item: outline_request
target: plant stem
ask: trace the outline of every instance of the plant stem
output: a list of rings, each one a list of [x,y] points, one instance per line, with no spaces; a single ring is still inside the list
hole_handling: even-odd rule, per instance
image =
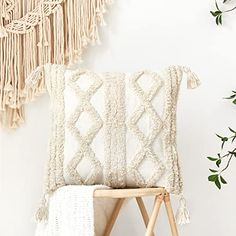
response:
[[[220,174],[226,170],[228,168],[233,156],[235,155],[233,154],[231,154],[226,166],[223,170],[220,171]],[[235,149],[231,152],[235,152],[236,151],[236,147]]]
[[[222,156],[221,157],[220,159],[222,159],[228,156],[229,154],[228,153]]]
[[[224,11],[222,12],[225,13],[226,13],[236,10],[236,6],[231,9]]]
[[[226,170],[228,168],[233,156],[233,154],[231,154],[226,166],[221,172],[220,170],[220,174]]]

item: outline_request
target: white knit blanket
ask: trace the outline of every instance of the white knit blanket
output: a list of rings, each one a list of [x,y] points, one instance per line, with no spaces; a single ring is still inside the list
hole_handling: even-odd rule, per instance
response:
[[[93,196],[94,190],[108,187],[101,185],[96,185],[94,186],[66,186],[59,189],[50,197],[49,204],[49,210],[48,221],[40,223],[37,226],[35,236],[94,236],[96,230],[96,235],[101,235],[106,223],[112,208],[114,201],[109,204],[105,204],[106,208],[105,210],[104,204],[105,203],[101,204],[102,199],[96,199],[96,203],[94,205],[94,200]],[[95,218],[99,214],[99,224],[96,224]],[[96,204],[96,215],[95,212],[95,206]],[[95,224],[99,227],[95,228]]]

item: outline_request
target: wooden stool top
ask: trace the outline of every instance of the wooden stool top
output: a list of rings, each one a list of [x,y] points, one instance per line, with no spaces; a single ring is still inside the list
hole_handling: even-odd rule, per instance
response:
[[[165,188],[159,187],[155,187],[157,188],[137,188],[119,189],[98,189],[94,191],[94,197],[97,198],[122,198],[139,197],[150,196],[154,196],[162,194],[165,194],[166,192]]]
[[[164,187],[156,187],[154,188],[138,188],[116,189],[98,189],[94,191],[94,198],[113,198],[117,199],[117,200],[110,218],[102,235],[105,236],[110,236],[113,226],[119,214],[121,208],[126,198],[135,198],[139,208],[144,222],[147,228],[145,236],[155,236],[154,232],[154,228],[158,214],[163,200],[165,204],[169,222],[171,227],[172,236],[178,236],[178,233],[173,212],[171,205],[169,194]],[[154,204],[152,212],[149,219],[149,217],[143,201],[142,197],[146,196],[155,196]]]

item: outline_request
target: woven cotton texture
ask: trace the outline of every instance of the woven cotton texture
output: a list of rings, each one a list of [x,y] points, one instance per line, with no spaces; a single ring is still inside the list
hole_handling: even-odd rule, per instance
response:
[[[96,189],[108,188],[104,186],[94,186],[69,186],[58,189],[51,197],[49,203],[49,212],[48,221],[44,222],[38,223],[36,230],[35,236],[74,236],[78,235],[85,236],[95,236],[95,208],[93,194]],[[107,223],[100,221],[100,224],[104,224],[103,227]]]
[[[52,191],[65,184],[90,184],[103,183],[112,187],[141,187],[164,186],[169,192],[179,194],[182,190],[182,179],[180,173],[176,143],[176,108],[179,88],[183,73],[183,67],[177,66],[171,66],[159,74],[146,70],[132,74],[116,73],[106,73],[100,74],[85,70],[68,71],[61,65],[45,65],[47,87],[51,98],[52,116],[51,135],[49,149],[50,154],[47,191]],[[64,79],[66,72],[68,78]]]
[[[183,74],[187,74],[188,88],[194,88],[199,85],[199,81],[195,74],[185,67],[179,66],[171,66],[159,73],[146,70],[134,73],[95,73],[88,70],[67,70],[65,66],[48,64],[37,70],[44,70],[47,86],[51,99],[51,133],[49,141],[49,159],[45,193],[50,194],[58,188],[67,184],[80,185],[103,184],[114,188],[137,187],[165,187],[168,192],[176,194],[182,193],[183,186],[176,143],[176,109],[179,90]],[[43,207],[38,211],[39,220],[44,217],[45,208]],[[35,79],[27,81],[28,87],[34,83]],[[46,205],[43,200],[42,205]]]
[[[51,100],[51,128],[49,142],[49,157],[45,195],[42,201],[42,205],[38,210],[36,218],[40,221],[47,218],[47,197],[61,186],[68,185],[83,185],[104,184],[114,188],[137,187],[165,187],[168,192],[181,195],[183,188],[183,183],[180,168],[176,142],[176,114],[178,95],[183,74],[187,75],[187,88],[196,88],[200,83],[197,77],[189,68],[180,66],[170,66],[159,73],[145,70],[134,73],[95,73],[85,69],[69,70],[62,65],[54,65],[48,64],[38,68],[34,73],[45,72],[46,84]],[[27,81],[29,88],[37,81],[38,76],[34,76]],[[181,211],[178,215],[183,215]]]

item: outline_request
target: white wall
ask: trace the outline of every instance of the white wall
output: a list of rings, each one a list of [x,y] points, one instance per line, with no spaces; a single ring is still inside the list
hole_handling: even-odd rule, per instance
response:
[[[198,89],[193,91],[187,90],[184,83],[180,97],[178,119],[178,141],[185,183],[185,191],[192,218],[192,223],[180,228],[180,235],[185,236],[211,235],[220,236],[234,236],[236,232],[235,215],[236,210],[235,193],[236,176],[233,172],[236,164],[235,160],[226,176],[229,183],[222,191],[218,191],[214,186],[207,181],[209,162],[205,157],[209,154],[215,154],[219,149],[219,141],[214,137],[215,132],[224,132],[229,125],[236,128],[235,117],[235,109],[229,102],[222,99],[223,96],[227,96],[236,85],[235,49],[236,35],[236,17],[234,13],[226,19],[223,27],[217,27],[209,13],[214,6],[214,0],[180,0],[176,1],[170,0],[161,1],[153,0],[116,0],[106,17],[108,25],[101,30],[101,37],[102,45],[90,48],[85,55],[84,66],[101,71],[111,70],[122,71],[134,71],[143,68],[158,70],[170,64],[188,65],[198,74],[202,81],[202,86]],[[48,116],[49,97],[45,95],[26,107],[26,124],[14,132],[0,132],[0,236],[32,236],[34,231],[33,215],[41,195],[44,169],[46,162],[47,136],[49,123]],[[143,235],[144,229],[139,213],[134,203],[130,202],[124,210],[113,231],[114,235]],[[158,223],[158,235],[170,235],[166,222],[166,218],[163,211]],[[152,202],[148,201],[150,207]]]

